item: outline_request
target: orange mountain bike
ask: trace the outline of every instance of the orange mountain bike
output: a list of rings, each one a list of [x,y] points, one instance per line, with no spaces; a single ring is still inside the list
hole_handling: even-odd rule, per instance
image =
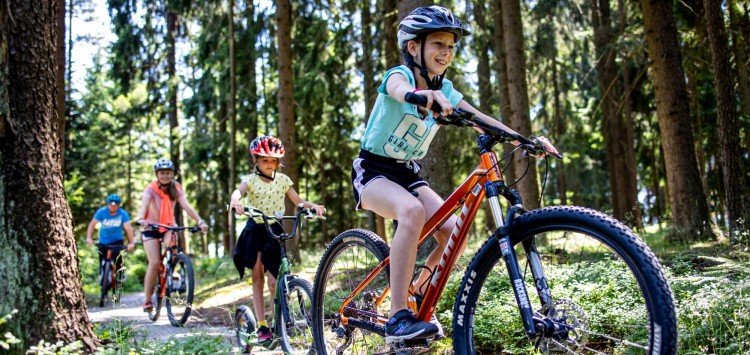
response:
[[[512,135],[488,124],[469,113],[456,108],[453,114],[440,118],[439,123],[476,127],[483,131],[476,140],[480,155],[480,164],[447,199],[442,207],[426,222],[419,240],[420,246],[453,215],[459,212],[456,224],[438,265],[425,285],[413,285],[423,296],[412,309],[421,321],[429,321],[448,282],[450,273],[467,241],[469,229],[483,199],[488,198],[496,228],[468,265],[456,294],[453,308],[452,341],[455,354],[498,353],[505,349],[505,344],[497,345],[499,333],[514,333],[530,352],[534,349],[542,353],[626,354],[675,354],[677,346],[677,329],[673,295],[657,259],[644,242],[620,222],[602,213],[582,207],[556,206],[527,211],[522,206],[520,194],[505,184],[493,148],[496,144],[516,140],[521,144],[516,148],[537,156],[544,149],[538,140]],[[422,351],[429,345],[427,341],[385,344],[384,325],[389,318],[389,247],[376,235],[366,230],[356,229],[343,232],[329,244],[320,262],[314,283],[313,334],[318,354],[359,354],[412,353]],[[407,101],[423,106],[427,103],[407,96]],[[508,211],[504,215],[500,197],[507,200]],[[424,267],[416,266],[414,280]],[[515,308],[521,317],[510,316]]]
[[[183,252],[183,248],[178,243],[178,232],[187,230],[193,233],[201,233],[200,227],[172,226],[155,223],[146,224],[154,230],[165,229],[171,236],[169,244],[164,246],[161,257],[157,282],[152,296],[153,310],[147,313],[150,320],[157,321],[160,315],[162,303],[165,304],[169,321],[175,327],[183,327],[190,316],[193,305],[195,282],[193,266],[189,256]],[[135,226],[141,226],[137,222]]]

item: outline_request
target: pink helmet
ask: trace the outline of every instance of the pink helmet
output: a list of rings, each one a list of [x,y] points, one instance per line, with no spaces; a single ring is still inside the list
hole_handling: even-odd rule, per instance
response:
[[[285,151],[283,145],[279,139],[272,136],[259,136],[251,142],[249,151],[252,155],[257,156],[265,156],[275,158],[283,158]]]

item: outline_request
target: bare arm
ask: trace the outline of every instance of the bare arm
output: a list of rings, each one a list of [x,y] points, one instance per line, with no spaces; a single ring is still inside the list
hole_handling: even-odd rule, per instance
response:
[[[187,214],[196,221],[203,232],[208,232],[208,226],[205,221],[201,218],[188,202],[184,193],[178,201]]]
[[[133,229],[130,221],[124,223],[123,228],[125,229],[127,236],[128,239],[127,250],[131,252],[134,246]]]
[[[95,218],[92,218],[92,219],[89,224],[87,230],[86,242],[89,244],[93,244],[93,240],[92,237],[95,227],[98,222]]]
[[[440,90],[419,90],[415,92],[415,87],[411,85],[403,75],[399,73],[394,73],[387,78],[386,88],[387,94],[398,101],[398,102],[405,103],[405,97],[407,93],[414,92],[427,98],[428,102],[425,108],[431,108],[433,101],[437,102],[443,109],[442,114],[447,115],[452,112],[453,108],[450,102]]]
[[[287,195],[294,204],[297,205],[302,204],[304,208],[314,209],[317,215],[322,217],[325,212],[325,208],[323,205],[319,205],[314,203],[303,200],[294,189],[291,186],[287,192]]]
[[[148,207],[151,201],[151,198],[149,194],[148,194],[144,191],[143,196],[142,194],[142,199],[140,208],[136,221],[143,221],[147,212]]]
[[[233,191],[230,197],[230,210],[232,210],[238,215],[242,214],[244,210],[244,207],[241,201],[242,197],[247,193],[248,187],[247,182],[242,181],[238,188]]]

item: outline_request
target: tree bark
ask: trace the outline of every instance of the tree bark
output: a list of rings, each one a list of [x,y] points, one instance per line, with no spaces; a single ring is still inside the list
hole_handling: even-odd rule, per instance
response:
[[[507,126],[511,126],[511,119],[512,115],[509,94],[507,65],[506,60],[506,53],[505,46],[502,4],[502,0],[493,0],[494,12],[492,16],[494,23],[494,45],[496,64],[495,68],[497,77],[499,97],[501,121]],[[503,172],[505,176],[511,178],[515,176],[515,168],[514,164],[509,164],[507,169]],[[515,148],[511,143],[503,144],[504,154],[508,154]]]
[[[651,70],[655,90],[656,108],[659,124],[667,178],[669,199],[672,213],[672,227],[667,235],[668,240],[674,242],[688,242],[700,240],[714,240],[718,238],[711,228],[706,197],[703,193],[697,166],[693,135],[691,131],[689,108],[687,93],[676,26],[672,11],[672,3],[658,0],[640,0],[641,4]]]
[[[403,15],[400,14],[397,5],[397,0],[383,0],[382,4],[384,8],[383,18],[382,41],[383,46],[382,51],[385,55],[386,68],[391,68],[400,64],[402,60],[397,41],[397,34],[399,22]]]
[[[279,125],[279,136],[285,147],[285,156],[282,160],[286,173],[297,186],[299,179],[296,146],[296,121],[294,95],[292,45],[291,33],[292,27],[292,20],[291,3],[287,0],[276,0],[278,29],[277,36],[278,45],[279,87],[278,93]],[[287,198],[286,202],[287,212],[294,211],[294,205]]]
[[[527,85],[523,30],[521,20],[520,0],[501,0],[501,4],[503,20],[503,32],[506,55],[506,63],[511,115],[510,127],[521,135],[528,136],[532,134],[529,110],[528,89]],[[526,170],[528,163],[528,170],[525,177],[516,185],[523,199],[524,207],[531,210],[539,207],[539,185],[535,157],[524,157],[518,153],[514,157],[514,180],[520,179]]]
[[[615,59],[617,54],[613,49],[616,39],[611,23],[611,12],[609,0],[598,0],[593,2],[592,17],[592,23],[594,27],[594,40],[597,51],[597,75],[601,93],[602,129],[605,142],[613,211],[614,217],[631,225],[640,225],[634,218],[633,210],[637,208],[637,195],[635,175],[629,168],[635,168],[633,141],[628,139],[628,128],[623,117],[620,103],[621,95],[617,66]]]
[[[59,158],[62,171],[64,171],[65,163],[65,130],[66,122],[65,118],[66,106],[65,73],[66,63],[65,56],[66,28],[65,30],[66,6],[66,0],[58,0],[59,11],[57,15],[57,34],[56,38],[57,44],[56,61],[57,67],[56,84],[57,88],[56,101],[56,108],[57,110],[59,143],[61,148]]]
[[[740,107],[743,114],[750,117],[750,52],[750,43],[750,20],[747,13],[741,14],[738,9],[737,0],[728,0],[728,8],[730,15],[730,27],[732,30],[732,46],[735,56],[735,61],[737,68],[740,93]],[[746,137],[750,132],[745,133]],[[747,145],[745,149],[750,149]]]
[[[229,183],[230,189],[237,184],[236,178],[237,164],[237,145],[236,141],[237,133],[236,102],[236,73],[234,19],[234,0],[229,0],[228,20],[229,26],[229,36],[228,40],[229,44],[230,90],[229,105],[230,127],[230,153],[229,176]],[[235,239],[234,217],[232,213],[228,213],[228,231],[230,246],[229,253],[233,255],[236,237]]]
[[[717,115],[722,175],[726,193],[727,216],[730,234],[730,242],[734,244],[738,242],[738,236],[742,235],[745,229],[743,225],[750,217],[748,206],[748,197],[742,167],[740,133],[735,101],[734,78],[729,61],[728,39],[721,9],[721,0],[704,0],[704,13],[711,50],[714,83],[717,97]]]
[[[14,2],[12,6],[0,6],[0,119],[0,285],[4,285],[0,297],[0,314],[5,315],[15,308],[20,312],[6,323],[5,329],[22,340],[23,344],[11,348],[10,352],[19,354],[42,339],[53,343],[60,341],[67,343],[82,339],[86,350],[93,352],[99,344],[88,317],[82,286],[71,213],[65,194],[60,156],[62,149],[59,138],[59,119],[56,102],[57,92],[57,64],[58,14],[65,10],[60,1],[49,0],[30,2]]]

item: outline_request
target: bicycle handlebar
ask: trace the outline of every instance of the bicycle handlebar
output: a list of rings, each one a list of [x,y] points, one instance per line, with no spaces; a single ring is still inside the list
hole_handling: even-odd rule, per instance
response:
[[[536,156],[542,153],[548,154],[558,159],[563,159],[562,154],[553,153],[546,150],[543,144],[535,136],[525,137],[516,133],[511,133],[502,129],[489,124],[472,113],[456,107],[451,114],[445,116],[441,113],[443,109],[437,102],[433,101],[430,110],[440,115],[434,119],[439,123],[445,125],[468,126],[480,129],[491,136],[499,142],[509,142],[515,140],[519,142],[519,147],[529,153]],[[405,101],[419,106],[425,108],[428,102],[427,98],[421,95],[409,92],[405,96]]]
[[[250,217],[261,217],[266,227],[268,234],[273,238],[277,240],[288,240],[294,237],[298,229],[300,216],[305,213],[305,219],[326,219],[326,217],[316,215],[314,209],[304,208],[298,205],[298,212],[294,215],[283,215],[280,213],[274,216],[268,216],[262,211],[260,209],[244,206],[244,215]],[[284,220],[295,220],[291,234],[283,233],[280,236],[273,232],[270,226],[269,219],[271,219],[280,222]],[[230,205],[226,205],[226,209],[234,212]]]
[[[145,223],[145,225],[153,229],[164,228],[172,232],[176,232],[184,230],[187,230],[193,233],[196,233],[201,231],[200,227],[196,226],[191,227],[183,226],[172,226],[156,223]],[[136,226],[142,226],[143,224],[137,221],[133,224]]]

